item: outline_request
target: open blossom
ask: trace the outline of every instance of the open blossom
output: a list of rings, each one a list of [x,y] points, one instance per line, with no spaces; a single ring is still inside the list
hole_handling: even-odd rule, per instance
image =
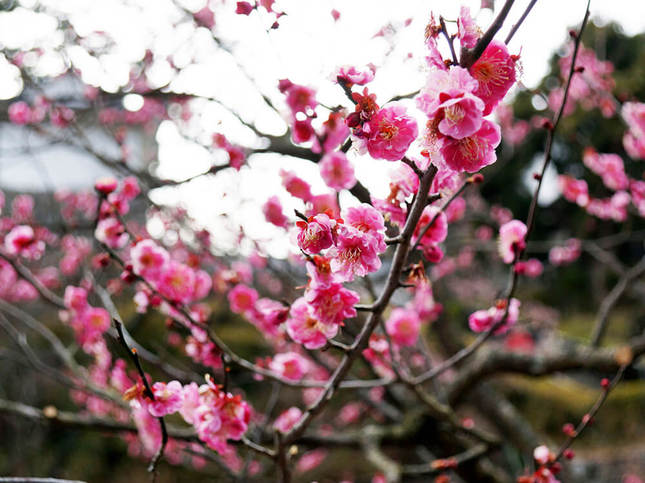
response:
[[[572,177],[565,175],[560,175],[558,179],[561,191],[566,200],[577,204],[582,207],[586,206],[589,201],[588,187],[586,182],[583,180],[578,180]]]
[[[169,261],[170,257],[166,250],[158,245],[152,239],[145,239],[137,243],[130,251],[131,260],[134,273],[150,280],[157,278],[160,273]]]
[[[258,298],[258,294],[256,290],[243,284],[238,284],[229,292],[227,296],[231,310],[235,313],[241,314],[252,310]]]
[[[161,294],[176,302],[185,303],[191,301],[194,295],[195,281],[195,271],[190,267],[177,261],[170,261],[162,272],[157,282],[157,287]]]
[[[428,77],[426,85],[416,99],[417,105],[428,117],[442,135],[449,136],[459,139],[472,135],[480,129],[482,122],[482,113],[485,107],[484,102],[473,94],[479,85],[466,69],[457,66],[447,70],[432,70]]]
[[[183,389],[181,383],[177,381],[172,381],[167,384],[163,382],[157,382],[152,385],[152,390],[154,397],[154,401],[145,400],[145,404],[150,414],[156,417],[162,417],[166,415],[174,413],[180,410],[182,406],[182,397]]]
[[[329,187],[338,191],[352,188],[356,183],[356,179],[354,175],[354,170],[346,156],[341,150],[324,155],[319,164],[320,172],[322,178]]]
[[[418,129],[416,121],[411,117],[407,115],[405,107],[397,104],[393,104],[388,107],[380,109],[373,115],[368,124],[364,125],[364,131],[367,135],[367,148],[370,155],[377,159],[385,159],[391,161],[397,161],[403,158],[410,145],[416,138],[418,134]]]
[[[332,338],[337,334],[339,325],[334,323],[324,323],[315,317],[313,313],[313,308],[307,302],[304,297],[300,297],[292,304],[289,317],[286,323],[287,332],[294,341],[303,344],[306,349],[316,349],[325,345],[328,339]]]
[[[291,407],[286,410],[277,417],[273,425],[273,428],[286,434],[299,420],[302,416],[302,412],[299,408],[295,407]]]
[[[5,237],[4,243],[6,252],[11,255],[16,255],[35,260],[39,259],[45,251],[45,243],[41,240],[36,239],[34,231],[31,226],[25,225],[18,225],[13,228]]]
[[[478,60],[471,66],[469,70],[471,74],[478,82],[478,89],[473,93],[483,100],[485,104],[484,115],[489,114],[503,98],[507,92],[514,83],[516,79],[515,66],[515,61],[514,57],[510,55],[505,44],[496,40],[492,40]]]
[[[499,126],[489,120],[484,120],[479,130],[470,136],[459,139],[448,137],[443,138],[440,150],[440,152],[447,167],[458,172],[475,172],[495,162],[496,158],[495,148],[499,145],[501,138],[500,130]]]
[[[299,247],[305,252],[311,254],[316,254],[332,246],[334,242],[334,236],[333,231],[336,225],[336,221],[330,218],[325,214],[320,214],[310,217],[308,221],[298,221],[296,224],[300,230],[297,236],[297,242]]]
[[[474,332],[483,332],[488,330],[501,322],[506,312],[505,301],[501,300],[497,305],[492,307],[487,310],[480,310],[475,312],[470,315],[468,320],[470,329]],[[521,304],[518,299],[512,297],[506,316],[506,320],[495,330],[494,334],[502,334],[508,331],[517,321],[519,317],[519,308]]]
[[[198,438],[214,450],[220,453],[224,453],[228,450],[227,439],[239,440],[247,430],[251,415],[251,410],[248,404],[238,395],[234,396],[221,390],[213,384],[209,384],[200,386],[200,403],[193,414],[193,424],[197,432]]]
[[[304,295],[305,300],[310,304],[314,317],[324,324],[342,324],[344,320],[358,315],[354,306],[360,299],[359,295],[354,291],[344,288],[341,283],[331,283],[320,286],[313,284],[307,290]]]
[[[113,217],[107,217],[98,222],[95,232],[95,236],[97,240],[105,244],[111,248],[117,249],[122,248],[125,246],[128,240],[128,235],[125,231],[123,226],[117,218]]]
[[[286,353],[279,353],[273,358],[269,364],[269,368],[273,371],[290,380],[295,381],[302,379],[304,375],[308,372],[310,365],[309,361],[304,357],[294,352],[288,352]]]
[[[499,235],[498,248],[500,255],[505,263],[512,263],[517,253],[525,248],[525,237],[527,232],[527,228],[525,224],[518,220],[511,220],[500,227]]]
[[[283,228],[287,228],[289,224],[289,220],[284,214],[282,210],[282,206],[277,196],[273,195],[267,200],[263,206],[263,211],[266,220],[276,226]]]
[[[337,243],[330,251],[330,264],[332,272],[336,275],[343,281],[352,281],[355,276],[362,277],[369,273],[377,271],[381,265],[381,261],[378,255],[380,246],[378,239],[353,227],[344,225],[340,225],[337,232]]]
[[[79,313],[74,314],[70,323],[76,334],[79,343],[84,347],[97,341],[109,329],[111,322],[109,313],[104,308],[91,307],[89,306]]]
[[[629,156],[634,159],[645,159],[645,103],[627,102],[623,104],[621,112],[623,118],[627,124],[629,129],[625,134],[623,140],[624,147]]]
[[[421,325],[421,321],[417,313],[412,310],[401,308],[395,308],[385,323],[386,331],[394,343],[401,346],[411,346],[415,344],[419,335]]]

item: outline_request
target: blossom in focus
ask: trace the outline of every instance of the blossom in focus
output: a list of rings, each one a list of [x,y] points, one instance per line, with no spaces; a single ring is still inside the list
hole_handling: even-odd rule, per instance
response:
[[[511,220],[500,227],[498,245],[498,250],[502,258],[505,263],[513,263],[517,253],[521,251],[525,248],[525,237],[527,232],[527,228],[525,224],[518,220]]]
[[[303,344],[306,349],[316,349],[324,346],[328,340],[336,335],[338,331],[339,325],[335,323],[324,323],[316,318],[313,313],[313,309],[302,296],[292,304],[289,317],[286,323],[287,332],[294,341]]]
[[[478,80],[478,87],[474,94],[485,102],[485,108],[483,114],[488,115],[504,97],[516,79],[515,65],[516,61],[509,53],[505,44],[494,39],[486,48],[478,60],[471,66],[469,70],[474,79]]]
[[[472,135],[461,139],[456,139],[448,137],[442,139],[440,151],[443,159],[448,168],[458,172],[475,172],[495,162],[497,158],[495,151],[501,140],[500,129],[498,125],[488,120],[484,120],[479,130]]]
[[[388,107],[378,110],[366,125],[364,125],[364,131],[367,135],[367,148],[369,153],[373,158],[380,159],[385,159],[391,161],[397,161],[403,158],[407,150],[418,134],[418,129],[416,121],[411,117],[406,114],[406,109],[401,105],[395,104]]]
[[[310,217],[308,221],[298,221],[296,224],[299,230],[297,237],[297,242],[300,249],[309,254],[316,254],[323,250],[332,246],[334,242],[334,238],[333,231],[336,225],[336,221],[330,218],[325,214],[319,214],[313,217]]]

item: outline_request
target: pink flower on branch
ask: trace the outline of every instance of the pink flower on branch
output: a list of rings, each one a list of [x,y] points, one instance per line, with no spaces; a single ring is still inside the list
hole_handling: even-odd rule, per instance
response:
[[[499,233],[498,250],[505,264],[506,263],[512,263],[517,255],[525,249],[525,237],[527,232],[527,228],[525,224],[518,220],[511,220],[500,227]]]
[[[377,159],[383,159],[391,161],[397,161],[403,158],[410,145],[416,138],[418,134],[418,129],[416,121],[411,117],[407,115],[405,107],[396,103],[385,108],[380,109],[373,115],[368,123],[364,125],[363,130],[367,139],[367,148],[370,155]]]

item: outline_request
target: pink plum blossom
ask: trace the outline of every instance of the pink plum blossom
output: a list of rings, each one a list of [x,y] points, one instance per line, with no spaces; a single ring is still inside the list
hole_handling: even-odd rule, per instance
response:
[[[152,385],[152,391],[155,399],[151,401],[146,401],[145,405],[152,416],[160,417],[177,412],[182,408],[182,397],[183,389],[181,383],[177,381],[172,381],[167,384],[163,382],[157,382]]]
[[[10,255],[22,256],[29,259],[36,260],[40,258],[44,252],[45,248],[45,243],[41,240],[36,239],[34,231],[32,227],[27,225],[17,225],[5,237],[4,244],[6,252]]]
[[[322,178],[329,187],[338,191],[352,188],[356,183],[356,179],[354,175],[354,170],[346,156],[341,150],[324,155],[319,163],[320,173]]]
[[[22,101],[18,101],[9,105],[8,112],[8,117],[10,121],[14,124],[21,125],[29,124],[32,120],[32,111],[30,107],[26,102]]]
[[[583,180],[578,180],[566,175],[561,175],[558,179],[561,191],[566,200],[577,204],[582,207],[584,207],[588,204],[589,200],[588,188],[587,183]]]
[[[380,159],[385,159],[391,161],[397,161],[403,158],[410,145],[416,138],[418,134],[418,129],[416,121],[411,117],[406,114],[406,110],[404,106],[397,104],[393,104],[388,107],[378,110],[370,120],[369,123],[364,126],[364,130],[367,134],[367,148],[369,153],[373,158]]]
[[[168,252],[163,248],[158,245],[151,239],[144,239],[131,248],[130,255],[134,273],[150,280],[155,280],[168,263],[170,259]]]
[[[332,324],[341,325],[345,319],[355,317],[357,313],[354,305],[358,303],[360,299],[359,295],[354,291],[344,288],[342,284],[338,283],[331,283],[321,286],[312,284],[304,294],[305,300],[311,305],[313,316],[322,323],[326,325]]]
[[[549,262],[553,265],[557,266],[570,264],[571,263],[578,259],[581,254],[581,242],[577,239],[574,238],[567,240],[563,246],[554,246],[549,252]]]
[[[256,290],[243,284],[238,284],[229,292],[227,296],[231,310],[235,313],[241,314],[252,310],[258,298],[258,294]]]
[[[412,310],[401,308],[395,308],[390,315],[385,324],[386,330],[394,343],[401,346],[411,346],[415,344],[419,335],[421,325],[421,321],[417,313]]]
[[[324,346],[328,340],[337,334],[339,325],[334,323],[324,323],[316,318],[313,313],[313,308],[307,302],[304,297],[300,297],[292,304],[289,317],[286,323],[287,332],[294,341],[303,344],[306,349],[316,349]]]
[[[463,6],[460,9],[460,13],[458,19],[458,36],[461,46],[467,48],[473,48],[476,44],[482,34],[481,29],[477,26],[470,13],[470,8]]]
[[[96,227],[95,236],[98,241],[105,244],[111,248],[118,249],[123,248],[127,243],[129,237],[120,221],[114,217],[108,217],[99,221]]]
[[[375,67],[370,63],[365,70],[359,70],[354,66],[341,66],[333,78],[339,82],[343,82],[350,87],[353,85],[364,85],[370,82],[374,79]]]
[[[157,282],[156,281],[160,293],[175,302],[184,303],[190,302],[194,295],[195,277],[195,273],[193,269],[182,263],[171,260],[162,272]]]
[[[299,420],[302,416],[302,412],[299,408],[295,407],[291,407],[279,415],[274,422],[273,428],[283,433],[287,433]]]
[[[506,312],[505,301],[501,301],[497,305],[492,307],[487,310],[480,310],[475,312],[470,315],[468,320],[470,329],[474,332],[483,332],[488,330],[497,324],[500,324]],[[495,329],[495,334],[502,334],[508,331],[517,321],[519,317],[519,313],[520,301],[515,298],[511,298],[505,322]]]
[[[511,220],[500,227],[499,233],[498,250],[502,258],[505,263],[512,263],[514,260],[517,254],[525,248],[525,237],[527,232],[527,228],[525,224],[518,220]]]
[[[269,368],[280,375],[289,380],[296,381],[302,379],[304,375],[308,372],[310,364],[306,358],[295,352],[289,352],[285,353],[279,353],[273,358],[269,364]]]
[[[282,210],[282,206],[277,196],[273,195],[267,200],[263,206],[263,211],[266,220],[276,226],[283,228],[287,228],[289,224],[289,220],[284,214]]]
[[[336,226],[336,221],[325,214],[319,214],[312,217],[307,221],[298,221],[296,224],[300,230],[297,236],[297,242],[300,249],[309,254],[315,254],[330,247],[334,244],[334,236],[333,232]]]
[[[483,100],[486,105],[483,114],[487,115],[496,107],[516,80],[515,65],[516,62],[515,57],[510,55],[505,44],[496,40],[492,40],[478,60],[471,66],[469,70],[473,78],[478,81],[478,87],[474,94]]]
[[[461,139],[456,139],[447,137],[442,140],[442,144],[440,150],[442,157],[448,168],[458,172],[475,172],[495,162],[496,158],[495,148],[499,145],[501,138],[499,126],[487,120],[484,120],[479,130],[472,135]]]
[[[293,173],[285,170],[281,170],[280,175],[282,179],[282,183],[286,190],[293,196],[307,202],[312,198],[311,188],[309,184]]]
[[[330,251],[331,258],[330,263],[332,272],[344,281],[349,281],[353,280],[355,276],[362,277],[369,273],[377,271],[381,265],[381,261],[379,257],[379,244],[378,239],[353,227],[344,225],[340,225],[337,231],[337,243]]]

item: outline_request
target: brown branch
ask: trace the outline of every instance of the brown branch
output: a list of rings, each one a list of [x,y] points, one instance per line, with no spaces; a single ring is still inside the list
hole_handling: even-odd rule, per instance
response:
[[[622,276],[610,292],[603,300],[599,309],[595,324],[593,330],[590,344],[594,347],[598,347],[605,333],[608,321],[609,314],[627,288],[639,277],[645,272],[645,255],[640,261]]]
[[[532,9],[538,0],[531,0],[529,4],[517,22],[513,25],[511,30],[505,39],[505,44],[509,44],[509,43]]]

